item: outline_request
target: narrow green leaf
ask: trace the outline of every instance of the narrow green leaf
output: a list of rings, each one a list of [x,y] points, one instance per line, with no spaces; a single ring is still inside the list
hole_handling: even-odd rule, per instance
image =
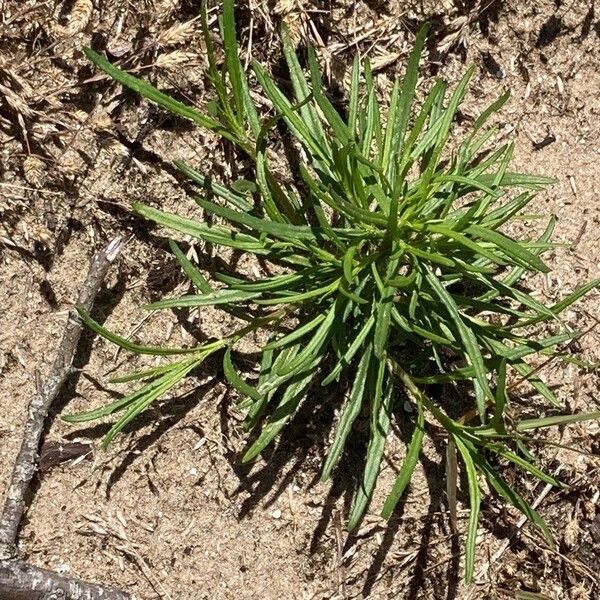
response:
[[[312,276],[318,274],[314,269],[306,269],[297,272],[283,275],[279,275],[253,281],[246,281],[220,272],[216,277],[218,280],[228,285],[229,288],[247,292],[274,292],[283,290],[288,291],[295,289],[302,284],[312,280]]]
[[[330,448],[324,464],[321,477],[321,481],[326,481],[330,476],[333,469],[339,460],[355,420],[360,413],[367,384],[367,378],[371,362],[372,350],[369,344],[365,349],[358,364],[351,391],[348,399],[340,417],[340,420],[336,430],[335,438]]]
[[[375,316],[371,315],[360,330],[356,335],[346,351],[338,361],[334,368],[323,380],[321,385],[325,386],[337,379],[343,369],[348,366],[358,351],[364,344],[375,322]],[[370,344],[366,347],[370,349]]]
[[[397,115],[399,108],[398,106],[400,98],[400,79],[395,79],[392,90],[385,129],[384,144],[381,162],[382,167],[387,174],[392,174],[392,166],[390,162],[390,158],[392,151],[392,143],[394,136],[394,131],[396,124]]]
[[[284,375],[296,371],[302,363],[312,361],[315,355],[318,354],[332,333],[332,327],[341,309],[342,301],[338,299],[328,311],[326,316],[319,326],[312,338],[302,351],[292,360],[288,363],[282,366],[278,371],[278,375]]]
[[[293,304],[300,303],[313,298],[319,297],[323,298],[329,295],[337,289],[339,285],[339,280],[336,280],[331,283],[324,286],[308,290],[302,293],[288,295],[277,298],[256,300],[256,303],[263,306],[282,304]]]
[[[353,280],[353,270],[354,260],[353,260],[357,250],[357,246],[352,245],[348,248],[344,255],[342,263],[344,276],[347,282],[351,284]]]
[[[323,92],[323,85],[321,81],[317,59],[313,48],[309,46],[307,55],[311,75],[312,91],[314,98],[330,126],[332,127],[335,137],[342,145],[348,144],[351,140],[350,134],[346,125],[335,108]]]
[[[388,432],[390,425],[391,412],[393,403],[393,386],[390,381],[384,384],[384,377],[387,369],[385,361],[379,361],[379,366],[374,387],[371,408],[371,418],[370,435],[364,472],[351,509],[347,528],[351,531],[358,525],[371,498],[377,478]]]
[[[163,226],[211,243],[252,252],[256,254],[262,254],[266,252],[264,243],[256,238],[246,234],[233,231],[228,228],[220,226],[209,226],[194,220],[185,218],[138,203],[134,203],[133,208],[138,214]]]
[[[177,160],[173,163],[178,170],[191,180],[217,196],[221,197],[237,208],[245,212],[249,212],[253,209],[253,205],[242,196],[233,190],[218,183],[194,169],[182,161]]]
[[[464,344],[469,361],[475,372],[476,379],[487,397],[493,399],[487,380],[485,365],[481,353],[477,339],[471,329],[466,326],[455,302],[451,295],[428,267],[425,275],[427,280],[436,294],[444,304],[455,325]],[[481,419],[485,419],[485,405],[479,402],[478,408]]]
[[[81,307],[76,307],[79,315],[84,325],[96,333],[118,346],[133,353],[150,355],[163,356],[194,353],[199,351],[199,348],[167,348],[143,346],[130,341],[116,334],[105,328],[98,323]]]
[[[292,332],[276,340],[270,342],[265,346],[263,347],[263,351],[274,350],[288,345],[300,339],[319,325],[325,318],[325,314],[321,313],[303,325],[294,329]]]
[[[358,55],[355,55],[353,61],[351,76],[350,96],[348,114],[348,127],[352,133],[352,138],[354,139],[356,132],[356,126],[358,119],[359,89],[360,67],[360,63]]]
[[[386,501],[382,510],[381,515],[384,519],[389,519],[408,485],[411,479],[418,460],[423,441],[425,421],[423,407],[421,403],[417,401],[417,419],[406,455],[392,489]]]
[[[466,583],[470,583],[473,578],[476,548],[481,496],[477,476],[477,472],[470,451],[458,436],[454,436],[454,441],[460,453],[466,469],[469,491],[470,505],[469,522],[466,545],[465,574],[465,579]]]
[[[218,205],[205,199],[198,197],[195,202],[210,213],[226,219],[232,222],[247,226],[255,231],[270,234],[281,239],[292,240],[306,239],[311,241],[316,239],[315,234],[320,232],[308,226],[293,225],[285,223],[278,223],[265,219],[258,218],[243,212],[236,211],[227,207]]]
[[[467,86],[475,69],[469,68],[461,79],[451,97],[447,107],[443,110],[439,120],[439,130],[435,137],[435,144],[431,152],[426,157],[425,161],[422,166],[424,173],[420,186],[423,191],[430,183],[438,164],[441,153],[449,134],[451,125],[461,102],[465,95]],[[436,116],[431,116],[434,121]],[[433,109],[436,110],[435,103]]]
[[[502,265],[506,264],[506,260],[496,254],[492,251],[476,243],[461,233],[443,225],[428,224],[427,229],[457,242],[469,250],[497,264]]]
[[[302,378],[298,381],[288,385],[283,395],[279,404],[269,418],[268,422],[262,430],[258,438],[247,450],[242,459],[243,463],[249,462],[258,456],[276,437],[292,415],[295,413],[306,394],[308,388],[312,382],[314,376],[312,370],[309,370],[307,375]]]
[[[214,291],[213,289],[199,270],[193,265],[175,242],[169,239],[169,245],[173,253],[176,257],[186,275],[198,291],[204,294],[208,294]]]
[[[234,9],[235,4],[233,0],[223,0],[222,18],[223,26],[223,41],[225,53],[225,60],[234,99],[236,115],[241,128],[243,129],[245,104],[244,104],[242,80],[244,76],[238,54]]]
[[[499,433],[505,433],[505,429],[503,421],[506,406],[508,399],[506,387],[507,362],[505,357],[501,362],[498,371],[495,398],[494,413],[490,423],[491,427]]]
[[[560,315],[563,311],[581,298],[586,295],[592,290],[600,286],[600,278],[597,278],[580,287],[557,303],[549,307],[549,314],[555,316]],[[516,328],[528,327],[530,326],[547,320],[551,317],[546,313],[518,323],[513,326]]]
[[[295,111],[292,105],[289,101],[277,87],[273,81],[261,65],[254,61],[253,68],[259,82],[265,93],[275,107],[284,117],[290,128],[299,141],[315,156],[327,163],[329,159],[326,149],[322,147],[312,134],[309,128]]]
[[[235,143],[238,141],[230,132],[217,122],[196,110],[174,99],[170,96],[160,91],[150,84],[128,73],[113,65],[103,57],[88,47],[82,48],[87,58],[112,78],[137,93],[173,113],[190,120],[210,130]]]
[[[199,365],[205,356],[192,363],[185,364],[180,368],[166,374],[157,381],[149,384],[140,390],[140,394],[136,401],[129,406],[126,412],[112,427],[104,437],[102,443],[103,450],[106,450],[115,437],[131,422],[153,402],[181,381],[188,373]]]
[[[495,452],[500,456],[520,467],[524,470],[530,473],[540,480],[556,487],[563,487],[559,481],[553,477],[545,473],[530,462],[524,458],[508,450],[501,448],[494,448]]]
[[[103,418],[120,411],[124,410],[137,401],[142,396],[150,390],[161,385],[162,379],[158,381],[149,383],[135,391],[97,409],[68,415],[64,415],[60,418],[64,421],[72,423],[77,423],[86,422]],[[174,370],[181,369],[181,363],[176,366],[169,365],[169,369],[162,371],[161,375],[172,374]]]
[[[405,139],[412,106],[414,99],[418,76],[420,59],[430,27],[429,23],[422,26],[417,35],[408,61],[405,75],[400,92],[398,109],[395,115],[393,130],[393,138],[390,153],[386,157],[388,162],[393,153],[399,153],[402,148]],[[385,161],[383,167],[386,168]]]
[[[552,391],[539,377],[536,373],[536,370],[523,361],[511,362],[511,367],[532,387],[551,404],[556,407],[562,406],[561,404]]]
[[[527,419],[519,421],[515,425],[516,430],[520,432],[533,430],[542,428],[566,425],[581,421],[600,420],[600,412],[596,411],[597,412],[586,412],[564,415],[559,415],[533,419]]]
[[[536,525],[547,541],[552,546],[554,546],[554,540],[552,534],[544,521],[534,508],[517,492],[510,486],[504,480],[493,468],[481,454],[475,454],[472,458],[480,470],[485,474],[488,481],[494,489],[505,501],[514,506],[527,517],[529,521]]]
[[[497,184],[502,187],[519,187],[525,189],[537,190],[542,189],[546,186],[556,183],[555,179],[549,177],[529,175],[517,173],[508,172],[502,178],[502,180]],[[489,185],[495,180],[495,174],[482,174],[477,178],[482,184]]]
[[[486,241],[494,244],[508,256],[523,266],[528,267],[532,270],[544,273],[547,273],[551,270],[534,254],[525,249],[518,243],[498,232],[475,224],[473,224],[466,229],[466,231]]]
[[[306,98],[310,96],[311,92],[301,67],[295,50],[290,38],[289,31],[285,23],[282,28],[282,37],[284,54],[290,74],[290,78],[296,99],[297,103],[301,103]],[[312,103],[306,103],[300,109],[300,113],[304,122],[309,123],[312,132],[321,144],[326,145],[326,139],[320,118]]]
[[[153,368],[134,372],[110,378],[109,381],[112,384],[119,384],[131,382],[133,381],[148,380],[154,379],[159,376],[181,364],[181,362],[169,363]]]
[[[508,90],[503,94],[488,107],[483,111],[475,121],[473,125],[473,133],[477,132],[487,121],[487,120],[505,104],[510,97],[510,90]]]
[[[376,318],[374,340],[374,348],[375,356],[381,360],[385,360],[385,355],[388,344],[388,340],[391,320],[391,313],[393,305],[393,288],[390,286],[385,288],[385,295],[376,306]]]
[[[189,295],[162,300],[143,306],[148,310],[160,310],[170,308],[192,307],[224,305],[248,301],[260,296],[259,292],[248,292],[230,289],[220,289],[207,294],[197,295]]]
[[[258,402],[262,401],[262,394],[260,393],[253,387],[243,380],[237,372],[233,364],[231,357],[231,346],[228,346],[224,354],[223,363],[223,367],[225,376],[231,385],[240,392],[241,396],[247,396]]]
[[[515,215],[521,212],[532,200],[534,196],[529,192],[524,192],[502,206],[494,210],[487,213],[481,221],[481,225],[487,228],[496,229],[511,219]]]

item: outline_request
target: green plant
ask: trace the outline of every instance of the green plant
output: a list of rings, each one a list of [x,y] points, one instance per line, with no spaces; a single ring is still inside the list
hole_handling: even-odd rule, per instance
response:
[[[339,394],[341,413],[321,476],[326,480],[337,464],[359,414],[369,416],[370,432],[364,471],[349,517],[349,529],[357,526],[371,498],[395,408],[404,395],[415,407],[412,439],[382,514],[388,518],[407,487],[419,457],[428,418],[442,427],[464,466],[471,506],[466,545],[466,580],[472,578],[482,478],[505,500],[523,512],[551,540],[551,534],[537,512],[500,475],[493,462],[499,457],[546,483],[561,484],[542,471],[527,449],[527,431],[597,417],[599,413],[556,416],[515,421],[506,379],[509,373],[528,383],[554,408],[560,404],[526,359],[534,355],[561,357],[560,346],[580,336],[562,323],[560,313],[600,283],[593,280],[550,307],[542,304],[519,285],[525,276],[550,271],[539,256],[552,245],[553,218],[538,239],[515,239],[500,231],[508,223],[520,218],[536,192],[552,180],[509,171],[513,144],[487,148],[496,131],[485,123],[508,100],[508,92],[490,105],[473,123],[469,134],[458,145],[452,137],[452,126],[473,71],[469,70],[450,93],[446,82],[438,80],[415,111],[418,66],[428,28],[420,30],[403,81],[396,81],[385,111],[380,105],[368,61],[354,61],[347,110],[342,114],[329,99],[322,84],[314,51],[307,49],[308,78],[284,30],[282,36],[293,95],[284,92],[258,62],[252,65],[258,85],[273,107],[268,117],[259,115],[249,91],[249,82],[238,57],[233,0],[224,1],[221,25],[225,63],[219,68],[203,10],[203,29],[209,63],[208,76],[215,96],[204,114],[119,69],[89,49],[85,54],[108,75],[164,108],[222,136],[243,152],[255,171],[255,180],[225,186],[177,161],[176,166],[206,193],[195,202],[223,224],[211,225],[136,203],[137,213],[174,231],[258,257],[273,266],[278,274],[252,281],[242,273],[213,273],[216,284],[209,282],[173,241],[170,247],[198,293],[159,301],[145,307],[152,310],[214,306],[248,322],[230,335],[199,347],[176,349],[144,347],[110,332],[81,312],[89,328],[133,353],[177,357],[165,365],[119,378],[119,382],[144,381],[135,391],[95,411],[63,417],[72,423],[123,413],[104,439],[105,446],[132,420],[212,354],[222,351],[225,377],[241,394],[240,408],[247,411],[245,426],[257,432],[242,459],[252,461],[278,434],[308,394],[321,394],[317,386],[348,384],[348,394]],[[270,340],[263,348],[258,379],[250,383],[240,376],[232,360],[232,349],[241,338],[260,329],[270,332]],[[281,181],[273,170],[267,150],[277,124],[284,123],[301,156],[291,183]],[[434,401],[427,393],[434,383],[455,388],[461,402]],[[555,332],[535,335],[537,325],[550,323]]]

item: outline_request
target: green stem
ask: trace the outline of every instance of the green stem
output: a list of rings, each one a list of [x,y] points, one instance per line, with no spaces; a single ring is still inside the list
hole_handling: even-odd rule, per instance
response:
[[[388,366],[391,373],[400,379],[406,389],[416,402],[424,406],[449,433],[457,433],[464,429],[460,424],[450,418],[440,409],[419,389],[410,376],[393,358],[388,357]]]

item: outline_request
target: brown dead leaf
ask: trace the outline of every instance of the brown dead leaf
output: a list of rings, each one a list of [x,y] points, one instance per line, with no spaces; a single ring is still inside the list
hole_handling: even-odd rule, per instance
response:
[[[67,30],[67,32],[71,35],[81,32],[88,24],[92,15],[94,7],[92,0],[75,0],[71,13]]]
[[[160,32],[156,39],[157,46],[162,47],[172,46],[184,43],[186,42],[194,35],[197,18],[183,23],[178,23],[167,29]]]

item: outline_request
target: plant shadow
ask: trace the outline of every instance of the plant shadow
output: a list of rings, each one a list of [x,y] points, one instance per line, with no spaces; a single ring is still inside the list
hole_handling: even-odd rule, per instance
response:
[[[57,415],[61,413],[68,404],[77,394],[76,390],[84,368],[88,363],[90,359],[96,334],[84,326],[73,361],[73,367],[72,372],[65,383],[61,392],[52,405],[44,433],[48,431]],[[90,315],[101,325],[107,320],[121,300],[126,291],[127,277],[125,273],[118,271],[116,283],[110,288],[103,287],[97,296]]]
[[[144,451],[154,445],[166,434],[185,418],[197,405],[199,400],[213,389],[216,381],[212,378],[204,383],[195,387],[193,391],[183,396],[179,395],[160,403],[159,407],[147,410],[142,413],[131,423],[122,430],[125,435],[138,432],[151,425],[150,430],[146,433],[133,439],[132,443],[123,451],[121,460],[111,472],[106,485],[106,499],[110,499],[113,489],[136,461],[144,455]],[[111,424],[98,424],[75,430],[66,437],[70,439],[81,437],[92,438],[97,438],[106,434]]]
[[[234,453],[229,454],[228,458],[230,465],[240,482],[234,494],[250,492],[249,496],[242,504],[238,514],[239,519],[247,517],[260,505],[268,507],[274,504],[302,470],[314,473],[308,487],[313,487],[319,479],[317,467],[324,452],[327,434],[333,424],[335,403],[324,398],[319,387],[319,393],[309,393],[306,400],[282,431],[277,441],[262,453],[265,465],[254,471],[255,466],[251,464],[240,464],[238,455]],[[223,405],[221,415],[222,436],[229,437],[230,420],[227,414],[227,407]]]
[[[319,469],[335,417],[331,402],[313,393],[283,431],[275,447],[263,453],[265,465],[254,471],[252,465],[239,465],[239,455],[230,451],[226,457],[240,481],[234,495],[249,491],[249,495],[242,503],[238,518],[246,518],[258,507],[270,507],[292,483],[302,468],[303,473],[312,472],[312,479],[306,484],[309,489],[319,482]],[[330,489],[322,505],[321,514],[311,536],[308,550],[311,555],[319,553],[331,535],[335,515],[341,501],[343,514],[348,516],[364,463],[368,438],[368,420],[363,415],[357,421],[337,466],[333,472]],[[406,600],[418,599],[429,571],[435,569],[428,564],[434,526],[443,518],[440,511],[444,495],[445,465],[442,459],[438,463],[421,455],[430,501],[423,519],[425,523],[417,544],[418,548]],[[342,557],[361,539],[372,534],[375,530],[382,533],[381,540],[370,561],[361,589],[361,597],[368,598],[375,592],[376,585],[383,575],[391,570],[388,557],[402,525],[406,503],[401,500],[395,512],[386,525],[370,530],[367,534],[347,533],[342,552]],[[456,600],[459,587],[460,548],[457,536],[452,535],[444,582],[446,600]],[[396,435],[407,445],[410,440],[413,425],[401,409],[396,411]],[[230,425],[227,405],[221,406],[221,426],[223,435],[228,437]],[[445,441],[432,435],[435,456],[445,457]],[[307,422],[311,426],[306,430]]]
[[[446,470],[445,463],[445,441],[431,434],[430,438],[434,444],[434,450],[429,453],[441,458],[438,463],[421,452],[420,460],[426,480],[427,490],[430,500],[426,512],[420,517],[424,522],[419,539],[413,546],[417,548],[416,553],[412,561],[411,574],[403,597],[407,600],[417,600],[430,578],[429,573],[437,566],[430,566],[430,553],[433,542],[433,535],[435,524],[443,526],[442,503],[444,496]],[[394,569],[393,565],[386,567],[386,560],[400,530],[406,508],[406,502],[401,501],[386,526],[383,535],[366,574],[361,591],[363,599],[371,597],[377,583],[384,575]],[[456,600],[458,594],[460,558],[458,536],[451,536],[450,558],[448,562],[445,576],[436,589],[436,599],[443,593],[446,600]],[[408,431],[398,432],[403,442],[408,443]],[[410,494],[410,487],[405,493],[405,497]],[[348,544],[354,541],[349,535]]]
[[[91,354],[95,335],[91,330],[84,328],[81,334],[73,359],[71,372],[58,395],[52,404],[45,422],[39,449],[43,447],[47,436],[57,416],[77,394],[76,389],[83,372],[83,368],[89,361]],[[104,283],[96,297],[92,314],[99,323],[103,323],[119,303],[126,291],[126,276],[119,271],[117,275],[117,282],[108,289]],[[44,474],[34,477],[25,497],[26,506],[30,505],[38,491]]]

